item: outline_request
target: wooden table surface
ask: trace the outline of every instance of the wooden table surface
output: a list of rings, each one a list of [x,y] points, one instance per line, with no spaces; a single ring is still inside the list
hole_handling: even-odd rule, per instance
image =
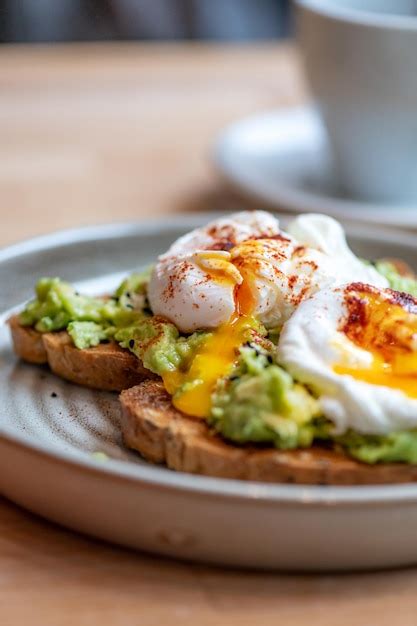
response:
[[[290,47],[268,46],[245,47],[146,45],[77,45],[58,48],[0,47],[0,245],[63,227],[183,211],[231,208],[250,205],[225,190],[208,159],[213,136],[228,122],[261,109],[300,103],[306,96],[294,52]],[[415,626],[417,622],[417,571],[413,569],[392,572],[317,576],[300,576],[232,571],[185,564],[115,548],[58,528],[23,511],[0,497],[0,625],[51,626],[161,626],[262,626],[268,624],[338,626]]]

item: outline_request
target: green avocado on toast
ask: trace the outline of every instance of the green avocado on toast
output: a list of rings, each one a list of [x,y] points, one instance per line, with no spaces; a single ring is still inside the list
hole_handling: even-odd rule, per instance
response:
[[[330,370],[328,383],[324,374],[325,395],[331,399],[323,403],[320,385],[309,382],[308,376],[280,358],[279,342],[283,323],[266,317],[262,320],[242,310],[254,295],[241,294],[249,270],[245,264],[252,254],[257,263],[263,263],[256,239],[246,244],[247,256],[233,258],[234,245],[222,241],[220,252],[196,252],[194,272],[204,272],[220,281],[237,281],[233,292],[240,298],[241,315],[247,315],[248,325],[240,331],[240,318],[231,316],[230,330],[222,322],[217,329],[201,327],[187,332],[174,319],[160,314],[149,286],[152,276],[158,275],[158,269],[132,274],[110,295],[101,297],[82,295],[70,284],[57,278],[41,278],[36,286],[34,299],[27,304],[14,323],[20,334],[25,328],[42,353],[39,336],[45,338],[45,363],[50,355],[52,337],[60,337],[60,347],[69,354],[75,349],[86,355],[107,353],[107,359],[120,359],[120,377],[129,357],[129,367],[137,361],[140,365],[138,382],[148,376],[160,377],[177,409],[193,416],[192,409],[182,408],[196,406],[204,392],[210,394],[209,411],[201,416],[209,432],[236,446],[257,446],[261,449],[307,450],[316,445],[335,450],[368,465],[391,463],[417,464],[417,430],[400,428],[386,432],[362,432],[347,425],[343,432],[337,429],[329,407],[338,395],[332,385],[336,375]],[[395,326],[414,324],[412,317],[417,311],[413,296],[417,296],[417,281],[412,275],[402,275],[392,261],[377,261],[372,266],[398,297],[392,297],[383,311],[396,311]],[[351,314],[350,324],[354,325],[364,309],[378,297],[377,289],[358,282],[347,297],[348,305],[358,310]],[[351,345],[349,354],[359,355],[361,346],[356,328],[342,328]],[[161,256],[162,273],[157,278],[165,287],[164,296],[173,298],[172,287],[165,279],[170,267]],[[291,307],[297,308],[305,296],[297,285],[299,302],[291,302]],[[347,356],[341,372],[349,372],[351,356]],[[179,272],[188,271],[186,261],[181,261]],[[320,256],[314,252],[310,264],[317,264]],[[222,301],[213,299],[210,307],[223,306]],[[268,233],[264,241],[281,241]],[[381,316],[381,331],[388,333],[391,327],[386,330]],[[363,385],[368,380],[366,371],[360,380]],[[404,331],[401,336],[405,345],[409,338]],[[198,302],[195,295],[195,310],[204,303]],[[14,346],[19,355],[17,339]],[[304,254],[300,245],[298,254]]]

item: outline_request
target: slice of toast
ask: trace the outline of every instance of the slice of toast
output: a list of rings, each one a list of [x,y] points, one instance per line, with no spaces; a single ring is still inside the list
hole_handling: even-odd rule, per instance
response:
[[[229,443],[212,433],[204,420],[186,416],[173,407],[170,397],[160,381],[147,381],[121,393],[122,416],[121,424],[124,441],[127,446],[136,450],[147,460],[165,465],[174,470],[217,477],[267,482],[330,485],[387,484],[417,481],[417,466],[399,463],[389,464],[367,465],[350,458],[336,449],[317,446],[307,449],[285,451],[258,446],[240,446]]]
[[[31,327],[23,326],[20,324],[18,315],[13,315],[8,321],[13,343],[14,352],[22,359],[27,362],[37,364],[46,364],[48,361],[43,339],[44,335]]]
[[[26,362],[40,364],[48,364],[51,370],[60,377],[77,384],[95,389],[111,391],[120,391],[136,385],[146,379],[156,376],[144,367],[140,360],[127,350],[123,349],[114,341],[84,350],[77,349],[66,331],[47,333],[41,333],[29,327],[21,326],[17,315],[9,319],[9,324],[15,353]]]

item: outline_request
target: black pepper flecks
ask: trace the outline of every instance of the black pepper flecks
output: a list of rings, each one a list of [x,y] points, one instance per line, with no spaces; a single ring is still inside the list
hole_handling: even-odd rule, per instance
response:
[[[54,398],[58,397],[57,393],[55,392],[53,392],[50,394],[52,398]]]

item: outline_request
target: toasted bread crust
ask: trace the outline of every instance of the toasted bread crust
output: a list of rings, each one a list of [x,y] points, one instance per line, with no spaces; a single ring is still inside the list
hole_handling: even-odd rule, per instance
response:
[[[43,340],[43,335],[34,329],[29,327],[25,327],[20,324],[18,315],[13,315],[8,321],[12,338],[14,351],[20,358],[27,362],[37,364],[47,364],[47,356]]]
[[[309,449],[287,451],[251,446],[239,446],[226,442],[211,433],[209,428],[203,420],[186,416],[175,409],[161,382],[157,381],[147,381],[121,393],[122,416],[121,424],[124,441],[127,446],[136,450],[146,459],[155,463],[162,463],[175,470],[217,477],[267,482],[327,485],[389,484],[417,481],[417,466],[402,464],[392,464],[366,465],[348,457],[337,450],[316,446]]]
[[[136,385],[146,379],[155,377],[132,353],[119,347],[118,343],[112,342],[84,350],[77,349],[66,331],[50,333],[40,333],[31,328],[21,326],[17,316],[13,316],[9,321],[15,353],[21,358],[29,363],[47,364],[54,373],[62,378],[77,384],[95,389],[111,391],[119,391]]]

